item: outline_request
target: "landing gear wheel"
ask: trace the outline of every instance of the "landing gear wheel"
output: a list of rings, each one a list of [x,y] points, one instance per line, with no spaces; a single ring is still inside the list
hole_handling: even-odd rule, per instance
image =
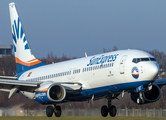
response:
[[[61,115],[61,107],[60,106],[56,106],[55,109],[54,113],[56,117],[60,117]]]
[[[108,115],[108,107],[106,106],[102,106],[101,110],[101,114],[104,118],[105,117]]]
[[[113,104],[109,109],[110,109],[109,112],[111,117],[115,117],[116,115],[116,108]]]
[[[137,104],[141,104],[141,99],[139,98],[137,98]]]
[[[53,107],[52,106],[48,106],[47,105],[46,112],[47,117],[52,117],[53,113]]]
[[[143,104],[144,103],[144,99],[138,98],[137,99],[137,104]]]

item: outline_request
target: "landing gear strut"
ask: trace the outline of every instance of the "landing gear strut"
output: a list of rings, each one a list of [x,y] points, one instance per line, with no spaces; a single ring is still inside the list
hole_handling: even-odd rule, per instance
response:
[[[139,96],[137,99],[137,104],[143,104],[144,102],[144,100],[142,96],[142,91],[141,93],[140,91]]]
[[[115,106],[111,104],[112,100],[112,96],[110,96],[106,99],[108,99],[108,107],[104,105],[103,107],[102,105],[101,111],[101,115],[104,117],[106,117],[108,114],[109,113],[111,117],[115,117],[116,115],[116,107]]]
[[[47,117],[52,117],[53,113],[54,113],[56,117],[60,117],[61,115],[61,107],[59,106],[54,105],[54,107],[52,106],[47,106],[46,111],[46,112]]]

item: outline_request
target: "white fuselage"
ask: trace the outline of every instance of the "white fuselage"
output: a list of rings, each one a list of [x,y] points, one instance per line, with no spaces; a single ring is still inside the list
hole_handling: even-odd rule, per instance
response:
[[[132,90],[139,86],[143,84],[148,84],[153,81],[157,74],[158,70],[158,65],[156,61],[151,61],[150,58],[154,58],[153,56],[146,52],[138,50],[123,50],[119,51],[111,52],[92,56],[66,61],[53,64],[47,65],[27,71],[20,76],[19,79],[21,80],[34,81],[49,82],[47,81],[60,82],[77,82],[82,84],[83,85],[82,90],[101,88],[107,86],[111,93],[112,92],[120,92],[124,90],[127,91]],[[141,61],[136,63],[132,60],[137,58],[147,58],[150,60]],[[135,78],[133,74],[137,76]],[[100,94],[99,90],[97,94]],[[135,70],[133,69],[138,68]],[[103,94],[103,92],[100,93]]]

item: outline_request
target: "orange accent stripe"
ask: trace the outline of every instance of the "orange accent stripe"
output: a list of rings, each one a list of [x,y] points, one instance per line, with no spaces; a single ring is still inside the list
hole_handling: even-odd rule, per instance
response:
[[[21,65],[31,66],[35,65],[39,63],[40,63],[42,62],[36,59],[38,61],[36,61],[29,63],[27,62],[29,61],[25,62],[22,61],[16,57],[15,58],[16,63],[23,64]],[[33,58],[33,60],[34,60],[34,59]],[[31,61],[32,61],[32,60],[31,59]]]
[[[37,60],[36,58],[28,61],[26,62],[29,62]]]
[[[139,75],[139,73],[137,74],[132,73],[132,75]]]
[[[36,91],[42,92],[46,92],[48,89],[49,88],[44,88],[46,89],[40,90],[37,89]]]

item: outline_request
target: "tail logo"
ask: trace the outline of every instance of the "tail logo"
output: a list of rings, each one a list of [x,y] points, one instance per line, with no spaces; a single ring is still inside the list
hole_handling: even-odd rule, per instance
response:
[[[29,46],[27,38],[23,29],[22,22],[20,20],[20,16],[19,18],[18,13],[15,7],[15,5],[14,3],[10,3],[9,6],[10,15],[11,25],[12,37],[13,41],[13,45],[15,57],[16,66],[18,75],[16,76],[19,77],[24,72],[29,70],[35,68],[45,65],[44,63],[34,57],[34,56],[31,52],[31,50]],[[29,73],[28,77],[30,77],[32,73]]]
[[[12,25],[13,33],[12,33],[14,48],[14,52],[18,51],[16,49],[17,47],[16,46],[21,43],[23,44],[24,48],[24,50],[30,49],[29,48],[25,35],[25,33],[24,32],[20,21],[18,17],[17,23],[15,19],[14,21],[14,24]]]
[[[133,78],[138,79],[139,75],[139,71],[137,67],[133,67],[131,73],[133,77]]]

